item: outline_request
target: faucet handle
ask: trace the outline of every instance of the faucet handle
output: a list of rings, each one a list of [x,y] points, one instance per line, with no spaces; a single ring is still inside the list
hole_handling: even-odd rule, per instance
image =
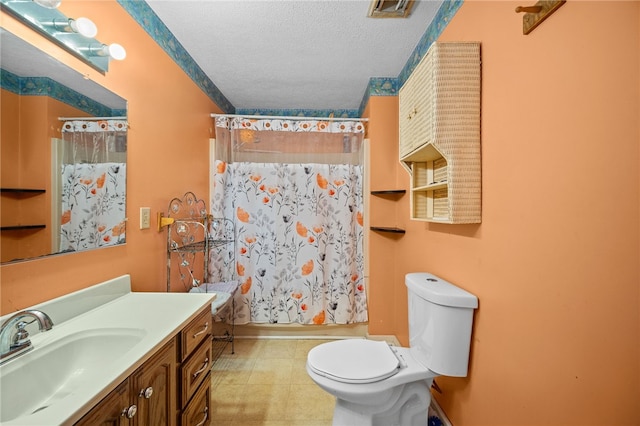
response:
[[[12,342],[11,346],[12,348],[19,347],[25,345],[30,345],[29,335],[28,331],[24,328],[29,324],[23,321],[19,321],[15,326],[16,332],[12,338]]]

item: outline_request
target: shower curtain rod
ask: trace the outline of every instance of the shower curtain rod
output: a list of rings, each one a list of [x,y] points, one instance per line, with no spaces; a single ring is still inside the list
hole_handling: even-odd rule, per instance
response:
[[[348,118],[340,117],[336,118],[332,117],[311,117],[289,116],[283,116],[249,115],[220,114],[215,113],[211,113],[211,117],[234,117],[252,119],[274,119],[297,120],[303,120],[326,121],[358,121],[367,122],[370,120],[367,118]]]
[[[125,120],[128,118],[125,116],[117,116],[115,117],[58,117],[59,121],[80,120],[92,121],[105,120]]]

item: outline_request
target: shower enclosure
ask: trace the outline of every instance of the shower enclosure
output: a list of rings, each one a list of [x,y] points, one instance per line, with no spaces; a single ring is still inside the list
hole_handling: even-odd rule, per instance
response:
[[[216,132],[215,159],[212,165],[211,215],[233,219],[236,230],[236,273],[241,286],[236,296],[236,323],[354,324],[367,321],[366,292],[364,278],[363,175],[365,122],[361,120],[313,119],[290,117],[249,117],[220,115],[215,117]],[[209,261],[209,279],[215,280],[220,261],[214,253]]]

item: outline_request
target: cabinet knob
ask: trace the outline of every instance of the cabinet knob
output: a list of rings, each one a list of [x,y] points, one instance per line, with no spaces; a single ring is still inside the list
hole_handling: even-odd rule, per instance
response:
[[[139,393],[139,397],[143,397],[147,399],[149,399],[153,394],[153,388],[150,386],[144,389],[141,389]]]
[[[134,404],[127,408],[123,409],[121,416],[130,419],[134,417],[136,415],[137,411],[137,406]]]

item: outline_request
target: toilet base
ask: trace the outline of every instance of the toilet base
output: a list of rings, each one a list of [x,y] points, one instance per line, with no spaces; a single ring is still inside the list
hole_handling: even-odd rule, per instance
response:
[[[395,388],[386,403],[379,405],[369,405],[352,402],[337,398],[333,418],[333,426],[426,426],[428,421],[428,411],[431,398],[430,389],[433,378],[409,383]]]

